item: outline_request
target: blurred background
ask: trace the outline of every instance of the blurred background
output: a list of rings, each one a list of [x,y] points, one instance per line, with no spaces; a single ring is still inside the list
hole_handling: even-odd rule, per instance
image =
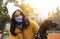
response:
[[[51,35],[51,33],[60,33],[60,0],[0,0],[0,39],[2,37],[2,39],[8,39],[9,38],[8,32],[10,28],[10,19],[8,14],[8,11],[6,7],[8,3],[13,3],[16,6],[20,7],[26,15],[27,17],[37,22],[39,24],[40,27],[41,22],[43,22],[46,19],[48,18],[49,19],[53,20],[53,22],[55,22],[59,24],[58,27],[55,28],[53,29],[50,29],[48,32],[50,33],[49,35],[51,38],[48,39],[51,39],[52,37],[50,35]],[[57,38],[54,38],[54,39],[57,39]],[[56,36],[55,34],[53,35],[54,36],[54,35]],[[58,39],[60,39],[59,37]]]

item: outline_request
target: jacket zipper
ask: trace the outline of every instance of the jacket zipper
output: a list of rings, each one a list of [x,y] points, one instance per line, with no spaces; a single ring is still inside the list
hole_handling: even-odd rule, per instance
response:
[[[23,39],[25,39],[24,36],[24,31],[22,31],[23,37]]]
[[[22,30],[23,39],[25,39],[24,36],[24,32]],[[19,35],[18,38],[19,39],[20,39]]]

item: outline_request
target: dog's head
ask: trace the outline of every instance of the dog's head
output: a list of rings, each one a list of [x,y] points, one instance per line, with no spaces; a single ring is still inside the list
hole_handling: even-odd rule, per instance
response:
[[[51,21],[53,20],[44,20],[41,25],[44,26],[49,29],[49,28],[53,28],[57,27],[58,24],[54,22]]]

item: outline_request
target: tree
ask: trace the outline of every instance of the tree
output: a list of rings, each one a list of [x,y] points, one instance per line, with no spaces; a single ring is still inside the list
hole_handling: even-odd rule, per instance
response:
[[[1,5],[0,8],[0,26],[1,24],[0,28],[2,25],[2,30],[4,30],[5,24],[5,23],[10,21],[9,14],[8,16],[8,11],[6,7],[6,4],[8,3],[3,4],[2,2],[0,5]]]
[[[30,14],[28,13],[33,13],[33,8],[31,8],[29,4],[22,4],[20,7],[27,16]]]
[[[52,20],[57,23],[58,23],[58,27],[55,28],[55,30],[60,30],[60,11],[58,6],[56,9],[56,13],[52,12],[53,13],[54,13],[52,18],[54,18]]]
[[[59,7],[57,7],[56,10],[57,12],[55,13],[60,13]]]
[[[0,7],[1,5],[3,1],[4,0],[0,0]]]

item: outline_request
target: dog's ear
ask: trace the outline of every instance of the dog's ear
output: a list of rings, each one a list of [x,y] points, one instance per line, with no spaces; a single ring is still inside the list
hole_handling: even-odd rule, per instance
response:
[[[47,19],[42,22],[44,25],[48,25],[46,24],[51,25],[52,21],[53,20],[47,20]]]
[[[45,21],[49,23],[51,23],[53,21],[51,20],[46,19]]]
[[[49,20],[47,19],[42,22],[41,26],[45,26],[47,28],[51,28],[52,20]]]

